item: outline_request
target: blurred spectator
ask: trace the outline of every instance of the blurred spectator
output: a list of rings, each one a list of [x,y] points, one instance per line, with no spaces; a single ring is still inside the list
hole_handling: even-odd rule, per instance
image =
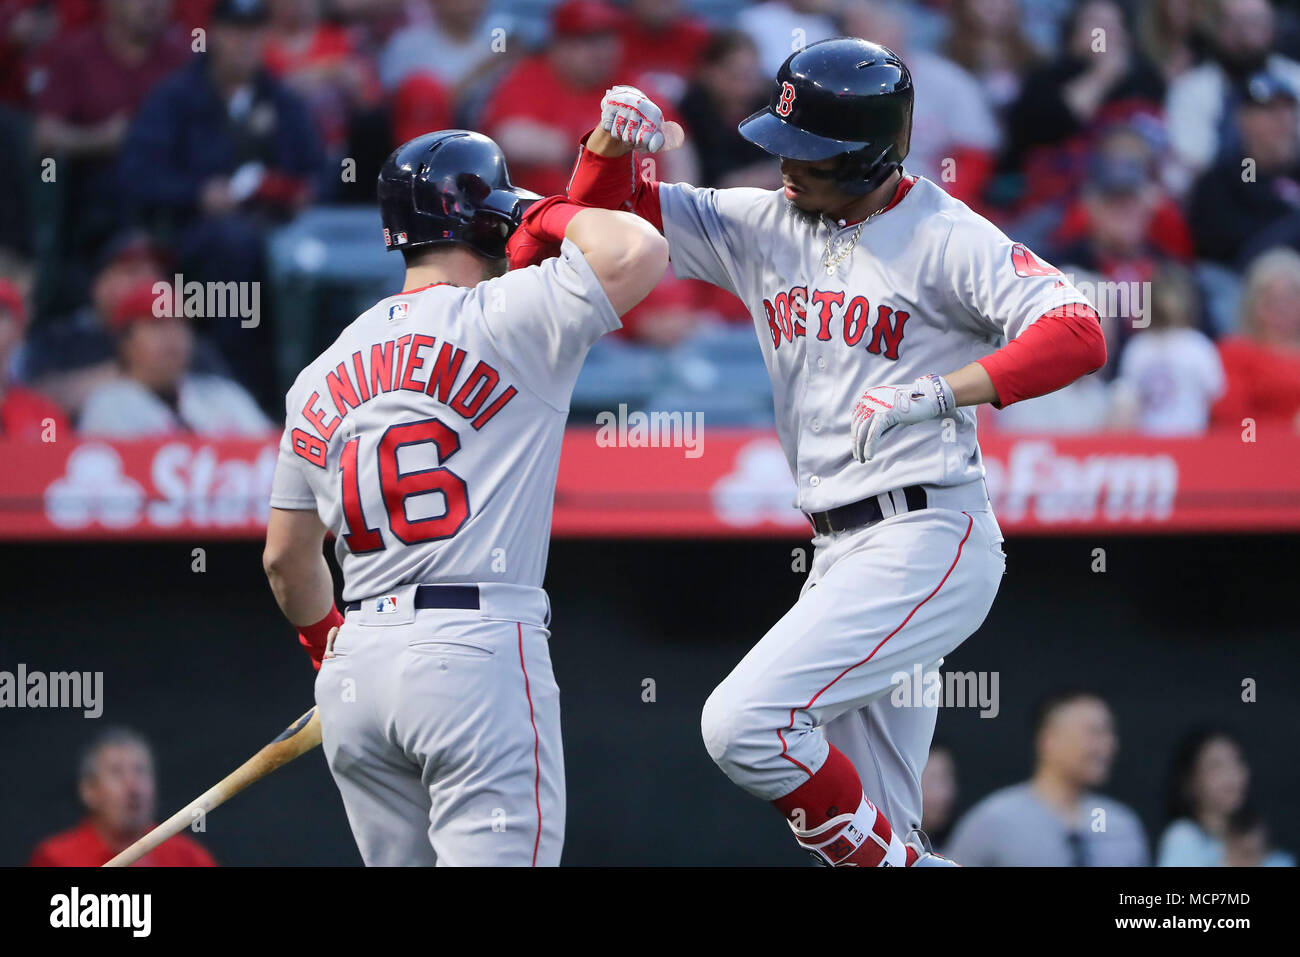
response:
[[[1233,867],[1295,867],[1296,863],[1294,856],[1271,846],[1271,837],[1266,823],[1252,807],[1244,806],[1229,816],[1225,830],[1221,865]]]
[[[20,291],[11,281],[0,279],[0,438],[7,440],[36,441],[69,434],[69,426],[62,411],[49,399],[37,392],[14,385],[9,381],[12,357],[22,339],[26,323],[26,308]]]
[[[1018,0],[954,0],[950,5],[950,26],[943,52],[948,58],[971,74],[979,83],[989,104],[1000,113],[1019,97],[1023,77],[1040,61],[1039,52],[1029,40],[1024,30],[1025,19]]]
[[[26,105],[28,98],[28,71],[31,59],[54,35],[59,26],[55,10],[51,4],[37,0],[13,0],[0,6],[0,102],[18,107]]]
[[[1246,81],[1235,117],[1241,140],[1241,155],[1225,155],[1198,179],[1189,198],[1189,214],[1199,256],[1229,265],[1243,265],[1269,247],[1282,244],[1300,247],[1300,135],[1297,131],[1297,93],[1284,79],[1262,72]],[[1254,167],[1243,165],[1248,158]]]
[[[1221,864],[1228,819],[1245,804],[1248,792],[1250,773],[1239,744],[1231,734],[1221,729],[1197,730],[1184,738],[1175,753],[1167,783],[1166,814],[1169,824],[1160,838],[1157,855],[1157,866],[1215,866]]]
[[[454,106],[450,93],[433,75],[425,73],[415,73],[404,79],[391,98],[392,122],[392,141],[399,145],[425,133],[455,127]]]
[[[909,48],[906,42],[907,10],[894,3],[861,0],[847,7],[843,18],[846,34],[869,37],[891,49],[905,61],[913,78],[915,91],[910,149],[905,161],[906,169],[936,182],[954,197],[976,206],[993,168],[1000,137],[999,126],[978,82],[961,67],[939,55],[926,50]]]
[[[1130,157],[1099,154],[1092,159],[1089,178],[1081,196],[1087,233],[1052,257],[1067,273],[1082,269],[1098,275],[1096,303],[1099,314],[1116,322],[1111,330],[1116,339],[1108,344],[1108,362],[1101,375],[1108,379],[1114,377],[1116,360],[1131,334],[1134,321],[1147,305],[1142,294],[1168,256],[1155,247],[1150,238],[1155,215],[1163,199],[1162,187],[1151,181],[1142,163]]]
[[[1197,4],[1184,0],[1146,0],[1139,5],[1137,34],[1143,51],[1147,58],[1159,72],[1166,83],[1170,83],[1195,65],[1197,58],[1196,44]]]
[[[46,321],[32,330],[20,353],[17,371],[23,380],[33,384],[52,396],[75,417],[92,389],[115,375],[113,338],[108,324],[113,311],[125,292],[142,283],[163,279],[164,269],[163,254],[142,231],[126,231],[102,247],[94,270],[88,302],[69,316]]]
[[[39,154],[71,159],[101,159],[117,152],[123,141],[132,115],[151,87],[185,60],[190,51],[184,35],[169,24],[170,0],[104,0],[105,15],[101,22],[56,39],[48,60],[31,79],[37,115],[34,143]]]
[[[700,331],[703,326],[723,319],[736,322],[752,322],[751,317],[739,299],[725,290],[715,292],[716,287],[695,279],[679,279],[669,272],[655,287],[646,298],[622,317],[624,327],[615,335],[660,348],[672,348]]]
[[[503,67],[519,40],[513,36],[515,26],[512,18],[502,13],[489,13],[487,0],[426,0],[431,16],[427,22],[409,26],[395,33],[388,42],[379,59],[380,76],[385,88],[395,92],[408,77],[418,74],[430,74],[455,98],[499,67]]]
[[[1156,257],[1148,239],[1152,219],[1159,195],[1139,160],[1127,157],[1098,154],[1092,158],[1088,177],[1081,196],[1085,233],[1055,258],[1098,272],[1104,278],[1112,278],[1121,273],[1126,278],[1150,279],[1156,268]]]
[[[480,126],[497,141],[508,159],[513,181],[544,195],[561,193],[566,187],[580,138],[600,121],[600,103],[607,88],[625,80],[621,66],[620,16],[615,9],[601,0],[566,0],[554,9],[552,44],[542,53],[526,58],[510,71],[493,94]],[[694,181],[692,152],[685,148],[664,153],[654,160],[659,164],[658,178],[668,181]],[[673,115],[661,98],[657,100],[671,119]],[[645,90],[654,99],[658,91]]]
[[[73,273],[58,276],[51,308],[69,308],[84,291],[85,276],[77,272],[94,247],[120,227],[127,211],[116,182],[116,158],[123,145],[132,118],[149,91],[190,56],[189,38],[170,21],[171,0],[104,0],[102,21],[55,38],[41,55],[39,68],[30,77],[34,100],[33,146],[40,157],[54,157],[58,163],[59,204],[54,215],[58,237],[55,243],[61,263]]]
[[[78,426],[82,434],[126,439],[165,435],[186,431],[205,436],[263,436],[273,426],[248,393],[239,384],[219,376],[197,374],[192,371],[194,339],[186,318],[169,316],[158,308],[158,298],[152,283],[144,283],[126,293],[114,309],[113,321],[120,374],[96,388],[87,398]]]
[[[1197,328],[1200,321],[1199,295],[1193,275],[1183,267],[1166,262],[1151,280],[1149,327],[1134,333],[1120,356],[1116,386],[1133,406],[1133,423],[1142,434],[1166,436],[1202,434],[1208,427],[1211,407],[1225,389],[1225,376],[1218,352],[1209,338]]]
[[[81,756],[78,775],[78,793],[87,815],[80,825],[41,841],[30,856],[29,867],[100,867],[153,828],[156,798],[154,761],[150,746],[140,734],[121,727],[102,731]],[[206,867],[217,865],[210,854],[187,834],[174,836],[143,857],[135,866]]]
[[[714,36],[705,49],[700,69],[681,101],[680,112],[700,161],[699,185],[721,188],[747,186],[773,190],[781,185],[779,165],[768,153],[742,137],[737,130],[738,123],[767,104],[772,79],[764,75],[759,66],[757,48],[747,34],[739,31],[723,31]]]
[[[931,746],[926,764],[921,777],[921,787],[923,798],[922,829],[931,842],[932,848],[942,854],[953,825],[958,792],[957,771],[954,757],[950,749],[942,744],[935,743]]]
[[[760,63],[765,76],[773,78],[781,65],[795,50],[841,34],[833,18],[835,7],[833,0],[768,0],[744,7],[737,20],[738,26],[752,38],[759,51]]]
[[[632,85],[646,84],[658,90],[675,103],[680,99],[697,68],[712,63],[706,52],[710,39],[710,30],[705,22],[683,11],[681,0],[628,0],[621,28],[624,52],[622,62]]]
[[[1144,831],[1136,814],[1125,805],[1092,791],[1108,779],[1117,744],[1111,711],[1102,699],[1086,691],[1073,691],[1050,696],[1036,710],[1034,725],[1036,766],[1031,780],[1002,789],[981,800],[959,820],[947,849],[957,863],[968,866],[1146,866],[1149,857]]]
[[[1099,167],[1126,166],[1143,172],[1153,205],[1145,239],[1147,245],[1162,254],[1189,263],[1193,260],[1194,242],[1192,232],[1178,203],[1160,183],[1160,142],[1147,117],[1134,117],[1127,121],[1114,124],[1099,132],[1089,160],[1093,173],[1100,176]],[[1055,249],[1068,248],[1091,232],[1090,214],[1093,207],[1080,196],[1070,197],[1050,242]]]
[[[102,247],[93,275],[89,300],[69,316],[46,321],[30,330],[19,354],[17,368],[19,377],[49,395],[75,418],[92,390],[118,375],[111,319],[124,294],[137,287],[163,280],[167,266],[166,255],[141,230],[127,230]],[[198,340],[195,357],[195,371],[224,373],[228,371],[217,350],[206,340]]]
[[[262,280],[265,230],[299,210],[325,180],[324,153],[304,101],[262,67],[268,12],[264,0],[217,0],[208,34],[208,53],[163,82],[141,107],[122,153],[121,174],[123,186],[148,216],[154,228],[172,235],[176,264],[188,280],[250,283]],[[269,392],[270,372],[267,323],[248,330],[229,322],[213,324],[212,332],[239,378],[261,392]]]
[[[1262,255],[1253,263],[1247,275],[1242,300],[1238,334],[1221,339],[1218,344],[1227,379],[1227,390],[1213,411],[1214,421],[1235,429],[1243,428],[1247,417],[1258,424],[1269,423],[1290,430],[1300,430],[1300,255],[1290,249],[1279,249]]]
[[[1022,171],[1026,179],[1024,203],[1031,205],[1059,196],[1063,182],[1070,184],[1083,162],[1089,134],[1097,128],[1144,110],[1156,112],[1163,98],[1163,83],[1136,46],[1121,7],[1113,0],[1084,0],[1073,12],[1063,27],[1062,48],[1056,57],[1029,74],[1007,118],[1008,142],[1003,164]]]
[[[380,91],[377,77],[369,62],[357,51],[347,30],[342,26],[322,21],[323,0],[269,0],[270,30],[264,53],[266,67],[306,100],[312,111],[326,148],[334,155],[341,155],[347,136],[350,119],[355,112],[374,107],[379,101]]]
[[[1253,75],[1264,71],[1284,81],[1294,90],[1300,90],[1300,64],[1274,52],[1276,33],[1275,15],[1268,0],[1209,0],[1209,35],[1212,39],[1211,59],[1181,74],[1169,87],[1166,108],[1171,143],[1182,168],[1183,186],[1189,184],[1192,178],[1225,154],[1241,154],[1232,120],[1239,101],[1241,86]]]

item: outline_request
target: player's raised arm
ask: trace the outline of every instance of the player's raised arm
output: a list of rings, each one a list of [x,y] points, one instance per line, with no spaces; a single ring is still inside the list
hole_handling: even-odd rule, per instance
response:
[[[642,218],[623,211],[588,208],[580,211],[571,219],[565,231],[565,237],[577,245],[587,259],[616,312],[621,316],[642,300],[660,280],[668,264],[668,245],[664,237]]]
[[[570,198],[588,205],[608,209],[628,208],[663,231],[658,193],[659,183],[652,177],[638,177],[634,169],[632,153],[636,150],[652,153],[680,146],[685,137],[679,124],[665,121],[661,109],[640,90],[629,86],[615,86],[607,92],[601,103],[600,123],[583,140],[567,192]]]
[[[642,300],[662,277],[668,262],[667,241],[645,220],[629,213],[611,209],[590,208],[561,197],[551,197],[531,208],[509,243],[508,252],[512,269],[538,262],[558,253],[558,244],[566,239],[576,245],[588,263],[617,314],[621,316]]]

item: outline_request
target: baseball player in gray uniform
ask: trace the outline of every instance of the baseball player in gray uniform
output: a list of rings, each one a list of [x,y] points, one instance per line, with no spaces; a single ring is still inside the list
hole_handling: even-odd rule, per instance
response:
[[[287,419],[274,478],[264,563],[277,601],[319,669],[315,688],[326,756],[361,855],[367,865],[557,865],[560,859],[566,818],[558,692],[548,656],[549,604],[542,586],[563,430],[573,384],[590,346],[653,288],[668,264],[665,240],[630,212],[580,208],[559,196],[543,200],[512,185],[497,144],[476,133],[452,129],[419,137],[396,149],[380,173],[379,194],[386,245],[406,257],[405,288],[362,313],[297,379],[287,396]],[[333,583],[321,546],[331,531],[343,577],[344,618],[335,607]]]
[[[981,625],[1005,571],[1001,535],[986,493],[973,405],[1004,404],[1052,391],[1103,365],[1106,350],[1096,313],[1064,276],[930,181],[905,174],[914,93],[908,69],[892,51],[862,39],[837,37],[791,54],[778,72],[769,105],[740,124],[741,134],[781,159],[783,189],[703,189],[657,182],[632,160],[633,148],[653,153],[673,139],[658,107],[634,87],[614,87],[603,99],[601,125],[586,137],[569,188],[569,196],[600,206],[635,210],[666,234],[676,275],[705,280],[737,295],[751,311],[773,386],[777,432],[798,487],[796,504],[814,528],[815,555],[800,598],[713,692],[702,710],[702,732],[709,754],[736,785],[774,804],[818,863],[836,866],[944,865],[921,835],[921,779],[938,707],[919,687],[895,707],[890,690],[918,667],[929,682],[942,660]]]

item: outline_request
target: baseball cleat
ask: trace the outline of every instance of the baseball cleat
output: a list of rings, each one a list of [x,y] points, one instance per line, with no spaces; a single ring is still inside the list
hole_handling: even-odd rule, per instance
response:
[[[905,844],[915,852],[915,858],[906,866],[913,867],[960,867],[957,863],[934,852],[928,836],[921,829],[917,828],[910,831]]]

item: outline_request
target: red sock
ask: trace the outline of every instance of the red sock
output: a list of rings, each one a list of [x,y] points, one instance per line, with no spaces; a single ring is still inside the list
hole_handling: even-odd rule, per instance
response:
[[[820,862],[832,866],[905,866],[915,859],[894,834],[887,819],[866,799],[857,771],[847,757],[831,745],[827,759],[815,774],[796,790],[772,803],[785,817],[795,831],[796,840]]]
[[[831,744],[826,761],[812,777],[789,794],[771,803],[789,820],[799,811],[803,812],[803,829],[810,830],[819,827],[831,818],[856,810],[863,796],[863,788],[858,774],[851,761],[840,751]]]

